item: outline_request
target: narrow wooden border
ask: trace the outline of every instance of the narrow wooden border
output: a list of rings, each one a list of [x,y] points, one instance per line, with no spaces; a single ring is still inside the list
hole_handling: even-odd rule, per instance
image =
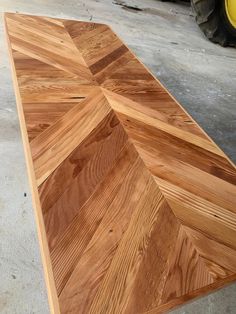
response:
[[[26,159],[27,171],[29,179],[33,205],[35,213],[35,217],[40,248],[41,255],[43,266],[46,285],[48,293],[47,292],[48,297],[49,305],[51,313],[56,314],[60,313],[59,303],[55,284],[49,250],[44,222],[39,197],[37,185],[34,170],[33,164],[27,132],[22,104],[19,89],[16,73],[10,40],[8,34],[8,30],[7,26],[6,17],[7,13],[4,13],[4,22],[6,38],[10,57],[10,64],[14,88],[17,107],[24,150],[25,155]]]

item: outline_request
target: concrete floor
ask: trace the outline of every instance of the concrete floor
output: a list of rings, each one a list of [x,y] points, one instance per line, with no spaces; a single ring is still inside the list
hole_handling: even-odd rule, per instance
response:
[[[9,0],[0,0],[0,11],[16,12],[46,15],[71,19],[91,20],[110,24],[113,28],[137,55],[164,84],[204,129],[232,159],[236,161],[236,50],[230,48],[224,49],[207,41],[200,32],[194,21],[189,5],[182,3],[174,4],[161,2],[153,0],[126,0],[126,4],[139,6],[144,11],[130,11],[114,3],[123,1],[95,0],[50,0]],[[0,313],[31,313],[48,313],[48,305],[32,207],[21,140],[4,34],[2,18],[1,16],[0,31],[0,65],[1,73],[0,96],[0,188]],[[184,306],[173,312],[177,314],[184,313],[198,314],[217,313],[236,313],[236,285],[232,285],[215,293]]]

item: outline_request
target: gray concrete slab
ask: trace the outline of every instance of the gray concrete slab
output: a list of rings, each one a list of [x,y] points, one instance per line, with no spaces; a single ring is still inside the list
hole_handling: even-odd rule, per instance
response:
[[[126,43],[172,93],[205,130],[232,159],[236,161],[236,50],[231,48],[224,49],[207,41],[200,32],[194,21],[189,5],[182,3],[175,4],[149,0],[127,0],[125,4],[139,6],[143,11],[127,10],[114,3],[119,1],[99,0],[72,0],[68,1],[58,0],[32,0],[28,1],[20,0],[0,0],[0,12],[5,11],[27,13],[72,19],[91,20],[110,24]],[[1,72],[0,97],[0,188],[0,313],[48,313],[48,305],[31,200],[28,183],[13,89],[10,74],[7,52],[3,31],[3,22],[1,17],[0,26],[0,68]],[[184,306],[172,313],[191,313],[201,314],[212,313],[236,313],[236,285],[232,285],[215,293]]]

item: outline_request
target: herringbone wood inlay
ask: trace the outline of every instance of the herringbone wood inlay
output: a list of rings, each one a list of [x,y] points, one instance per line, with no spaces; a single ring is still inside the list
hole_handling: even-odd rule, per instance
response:
[[[236,169],[223,153],[137,59],[107,25],[8,13],[5,17],[10,49],[12,57],[19,114],[32,186],[46,277],[52,311],[64,313],[158,313],[163,312],[192,298],[208,292],[236,279]]]

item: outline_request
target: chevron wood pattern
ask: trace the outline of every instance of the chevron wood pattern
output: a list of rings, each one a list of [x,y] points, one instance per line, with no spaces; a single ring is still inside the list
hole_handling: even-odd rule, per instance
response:
[[[236,279],[236,169],[226,156],[166,90],[139,61],[108,26],[101,24],[8,13],[5,17],[19,113],[35,206],[51,310],[56,313],[162,313],[195,297],[203,295]]]

